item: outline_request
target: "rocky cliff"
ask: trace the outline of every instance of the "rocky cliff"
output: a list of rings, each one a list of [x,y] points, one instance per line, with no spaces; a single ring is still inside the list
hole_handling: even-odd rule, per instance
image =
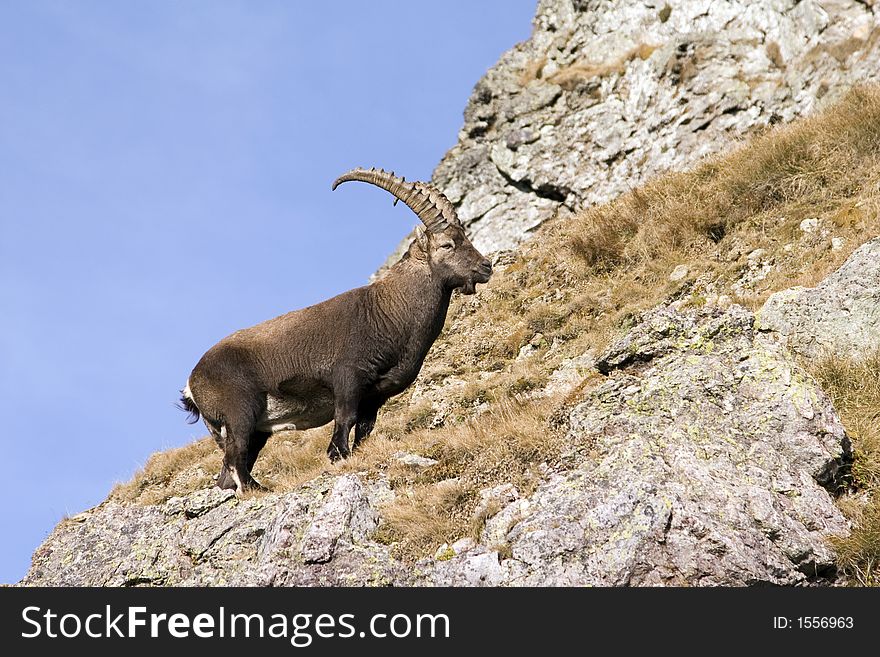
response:
[[[765,126],[793,120],[840,96],[853,82],[873,78],[880,65],[880,4],[850,0],[775,0],[763,2],[698,0],[639,2],[620,0],[540,0],[530,39],[512,49],[477,83],[466,107],[458,141],[434,171],[433,179],[456,205],[478,248],[488,251],[513,248],[546,220],[607,201],[664,172],[684,168]],[[390,258],[395,261],[409,240]]]
[[[873,428],[880,391],[880,238],[880,88],[845,89],[878,62],[878,8],[863,2],[684,2],[656,3],[540,2],[533,37],[506,54],[474,89],[459,141],[435,173],[484,250],[492,251],[497,274],[475,297],[458,298],[417,382],[382,412],[375,432],[355,457],[334,466],[325,461],[326,429],[272,436],[254,471],[272,492],[239,497],[212,487],[220,455],[209,439],[159,455],[99,506],[61,522],[35,555],[24,585],[821,585],[872,581],[880,524],[880,437]],[[779,122],[738,149],[679,173],[658,175],[687,165],[760,127]],[[815,104],[842,97],[817,114]]]

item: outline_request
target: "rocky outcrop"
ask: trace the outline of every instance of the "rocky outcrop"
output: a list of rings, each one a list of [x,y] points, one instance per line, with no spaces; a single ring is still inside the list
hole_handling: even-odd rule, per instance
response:
[[[852,358],[861,356],[880,347],[880,238],[875,238],[855,250],[840,268],[813,288],[796,287],[773,294],[759,311],[759,327],[774,333],[795,353],[808,358],[816,358],[831,354]]]
[[[59,524],[51,536],[34,554],[32,569],[20,584],[35,586],[185,586],[376,585],[407,582],[412,575],[389,556],[388,547],[366,541],[379,524],[377,509],[390,492],[382,481],[368,482],[354,475],[314,480],[294,493],[239,500],[231,492],[214,488],[198,491],[184,498],[173,498],[159,506],[124,505],[110,501]]]
[[[530,498],[513,501],[487,522],[485,534],[503,535],[508,558],[487,571],[486,582],[528,585],[683,585],[798,584],[835,578],[828,536],[847,534],[847,523],[829,496],[849,458],[849,444],[828,398],[779,346],[754,331],[752,314],[737,305],[724,312],[658,309],[598,359],[598,366],[609,373],[608,379],[589,392],[570,414],[570,436],[575,449],[584,450],[582,465],[570,472],[553,474]],[[462,584],[471,555],[467,552],[435,568],[434,583]]]
[[[513,48],[478,82],[467,105],[458,143],[446,154],[432,178],[455,204],[476,245],[483,253],[512,247],[548,218],[608,200],[665,171],[684,168],[755,129],[810,113],[817,104],[838,96],[855,82],[873,78],[880,66],[880,4],[855,0],[780,0],[762,3],[745,0],[676,0],[648,2],[617,0],[540,0],[531,38]]]
[[[597,367],[608,374],[570,413],[571,458],[580,465],[569,471],[551,472],[533,494],[523,497],[510,485],[482,491],[485,525],[479,542],[465,538],[412,566],[393,559],[391,548],[372,539],[382,520],[383,504],[395,495],[381,478],[353,475],[320,478],[295,492],[241,500],[222,490],[207,489],[153,508],[109,502],[60,524],[36,554],[25,585],[689,585],[800,584],[835,582],[836,574],[828,537],[846,534],[849,527],[830,496],[849,460],[848,440],[829,400],[779,343],[754,330],[752,314],[737,305],[726,310],[657,308],[597,360]]]

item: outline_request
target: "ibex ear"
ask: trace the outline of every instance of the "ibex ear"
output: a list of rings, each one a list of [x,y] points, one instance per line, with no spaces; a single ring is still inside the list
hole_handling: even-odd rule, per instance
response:
[[[422,226],[416,226],[416,232],[415,239],[418,244],[422,249],[426,254],[428,250],[428,236],[425,230]]]

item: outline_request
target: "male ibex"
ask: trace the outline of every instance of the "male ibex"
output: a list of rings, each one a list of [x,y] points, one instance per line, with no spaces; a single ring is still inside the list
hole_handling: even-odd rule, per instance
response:
[[[207,351],[193,370],[182,393],[181,403],[195,422],[200,415],[225,456],[217,485],[240,491],[259,486],[250,473],[258,455],[273,431],[307,429],[335,422],[328,453],[331,461],[349,456],[349,432],[355,426],[354,449],[372,432],[380,406],[414,382],[425,356],[443,327],[453,289],[473,295],[476,284],[489,281],[492,264],[470,243],[450,201],[432,185],[421,182],[407,182],[387,172],[357,168],[335,180],[332,187],[353,179],[382,187],[410,207],[425,225],[405,254],[383,277],[368,286],[357,288],[307,308],[297,310],[229,335]]]

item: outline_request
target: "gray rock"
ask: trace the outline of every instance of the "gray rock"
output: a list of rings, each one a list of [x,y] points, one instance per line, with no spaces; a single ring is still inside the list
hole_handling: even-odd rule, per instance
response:
[[[750,252],[747,256],[748,262],[753,263],[759,263],[765,258],[766,254],[766,249],[759,248]]]
[[[464,537],[454,542],[450,547],[453,552],[457,554],[461,554],[472,549],[476,547],[476,543],[473,538],[468,537]]]
[[[793,584],[835,580],[834,560],[826,542],[830,535],[846,535],[849,527],[823,485],[833,488],[841,468],[849,458],[848,440],[829,400],[785,351],[753,330],[751,313],[736,305],[725,311],[705,309],[680,313],[659,308],[599,358],[611,375],[571,412],[572,441],[589,440],[593,455],[572,472],[555,475],[530,497],[528,509],[506,535],[514,559],[526,565],[524,573],[510,583],[530,585],[739,585],[760,583]]]
[[[819,228],[820,224],[820,220],[817,218],[807,218],[800,222],[799,228],[805,233],[810,234],[816,232]]]
[[[572,358],[564,359],[556,370],[552,372],[543,391],[544,395],[549,396],[567,394],[576,388],[582,381],[586,375],[595,368],[595,353],[591,350],[586,353]]]
[[[479,500],[473,513],[473,518],[485,520],[496,514],[500,510],[512,502],[519,499],[520,495],[518,489],[512,484],[507,483],[490,488],[484,489],[479,492]]]
[[[393,582],[408,583],[412,577],[390,558],[387,548],[368,540],[378,523],[378,512],[370,500],[383,498],[384,483],[366,484],[358,475],[346,475],[333,479],[321,478],[292,493],[240,500],[217,489],[206,489],[161,505],[145,507],[106,502],[74,521],[61,522],[34,555],[32,568],[20,584],[34,586],[122,586],[145,585],[192,586],[238,585],[242,586],[289,585],[381,585]],[[204,506],[206,498],[219,502],[198,515],[183,513],[180,509]]]
[[[474,554],[469,552],[450,560],[435,562],[429,576],[432,584],[440,586],[495,586],[503,584],[509,579],[509,575],[500,562],[498,553],[493,551]]]
[[[527,359],[533,355],[538,351],[538,346],[528,343],[521,347],[515,360],[517,362],[521,362]]]
[[[365,489],[356,475],[346,475],[337,479],[331,492],[305,532],[302,542],[301,551],[305,563],[323,563],[331,560],[340,539],[361,540],[373,533],[378,525],[378,516],[370,504]]]
[[[679,281],[688,276],[689,270],[688,265],[680,264],[673,269],[669,276],[669,280],[674,282]]]
[[[215,508],[235,497],[234,491],[225,489],[212,488],[200,490],[184,498],[172,498],[167,501],[164,507],[164,512],[169,515],[173,515],[177,513],[183,513],[190,518],[198,517]]]
[[[680,315],[671,311],[659,311],[651,314],[603,353],[596,361],[596,368],[604,374],[640,361],[648,361],[679,350],[681,346],[687,346],[691,343],[706,343],[721,331],[722,322],[718,320],[701,325],[697,331],[693,322],[683,322]],[[748,329],[752,322],[751,316],[739,316],[738,320],[744,323],[739,328],[740,332]],[[723,325],[728,325],[731,321],[724,321]]]
[[[508,544],[508,534],[511,528],[525,516],[530,506],[530,501],[526,499],[514,499],[497,513],[488,518],[481,533],[481,540],[485,545],[496,548]]]
[[[450,545],[447,543],[442,544],[437,550],[434,555],[434,560],[443,561],[472,550],[477,547],[477,542],[472,538],[468,537],[464,537],[454,542]]]
[[[773,294],[758,313],[758,328],[774,334],[795,353],[811,358],[816,358],[828,353],[849,357],[858,357],[880,346],[880,238],[875,238],[855,250],[839,269],[812,288],[796,287]]]
[[[572,443],[590,445],[590,453],[581,457],[581,465],[567,473],[552,474],[528,499],[515,500],[487,520],[482,539],[485,545],[504,544],[513,556],[496,564],[490,556],[474,562],[473,552],[453,556],[433,571],[432,582],[443,585],[474,584],[496,581],[518,585],[718,585],[835,583],[837,577],[827,538],[848,533],[848,525],[829,495],[850,458],[848,440],[829,400],[780,345],[755,331],[752,314],[735,304],[726,309],[708,308],[678,312],[663,307],[651,313],[599,358],[610,376],[570,413]]]
[[[477,247],[484,252],[512,248],[544,221],[611,199],[666,171],[687,167],[706,154],[714,153],[757,128],[811,113],[818,105],[839,97],[852,83],[873,77],[880,66],[880,40],[870,38],[880,24],[880,5],[853,0],[751,2],[747,0],[681,0],[668,2],[669,13],[661,11],[665,3],[641,3],[618,0],[591,1],[540,0],[530,39],[507,51],[476,85],[466,108],[458,140],[436,169],[432,179],[455,204]]]

